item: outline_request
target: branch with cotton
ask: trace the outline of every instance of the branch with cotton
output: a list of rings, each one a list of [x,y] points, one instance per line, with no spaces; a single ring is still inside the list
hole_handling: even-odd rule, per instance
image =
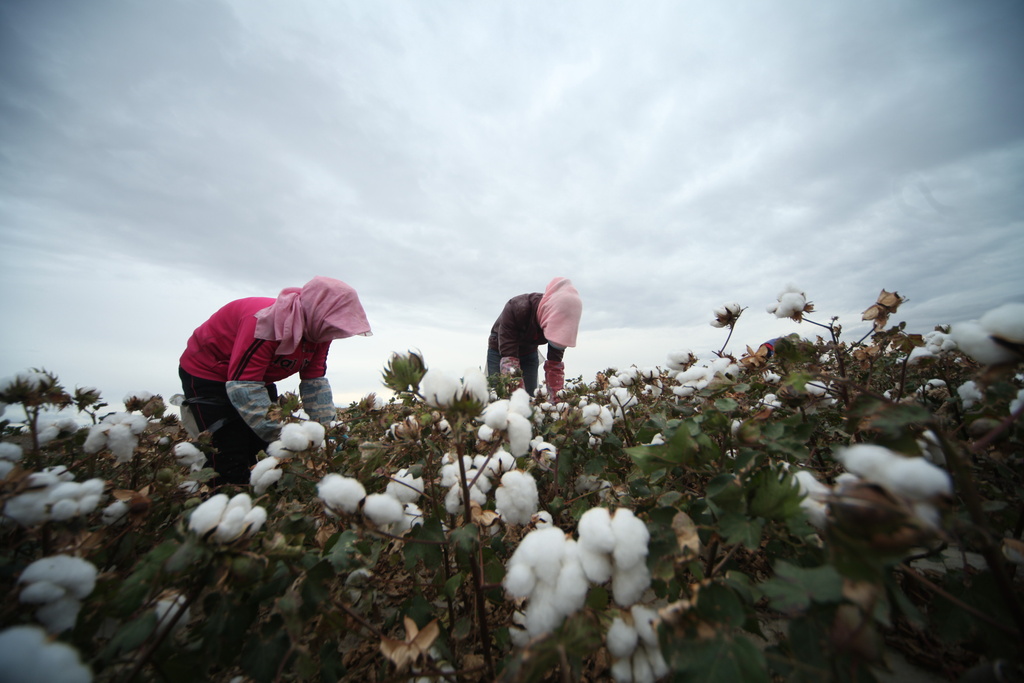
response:
[[[35,614],[37,618],[50,633],[58,634],[74,627],[83,599],[93,592],[96,583],[97,569],[91,562],[68,555],[60,554],[37,560],[26,567],[17,581],[24,586],[19,594],[19,601],[24,604],[40,605]]]
[[[76,433],[81,427],[73,417],[57,417],[47,422],[39,431],[37,438],[38,445],[41,446],[48,444],[61,436],[67,436]]]
[[[744,309],[739,303],[731,302],[714,309],[715,319],[710,322],[710,325],[717,328],[734,327]]]
[[[90,683],[93,679],[91,670],[82,661],[78,651],[66,643],[52,640],[43,629],[33,626],[15,626],[0,632],[0,668],[7,683],[38,683],[50,681],[59,681],[63,683]]]
[[[666,364],[671,371],[682,372],[688,369],[697,361],[697,358],[691,350],[687,349],[682,349],[668,354]]]
[[[244,492],[230,498],[225,494],[216,494],[194,509],[189,520],[189,530],[195,533],[201,538],[216,544],[229,544],[241,539],[250,537],[261,529],[267,518],[266,510],[260,506],[253,506],[250,496]]]
[[[805,293],[793,285],[789,285],[777,296],[777,301],[769,305],[766,310],[778,318],[789,318],[797,322],[802,322],[804,313],[814,312],[814,305],[807,301]]]
[[[915,347],[910,353],[907,361],[909,365],[915,365],[922,360],[939,357],[949,353],[957,349],[957,345],[951,335],[939,330],[934,330],[923,335],[923,346]]]
[[[196,446],[192,443],[188,442],[182,442],[175,445],[172,449],[172,454],[180,465],[186,467],[192,472],[201,470],[205,465],[207,458],[205,454]]]
[[[629,611],[614,618],[606,636],[606,644],[612,659],[611,674],[615,683],[651,683],[667,675],[670,671],[661,651],[656,632],[657,614],[654,610],[637,604],[632,606]]]
[[[530,421],[532,414],[529,395],[524,389],[517,389],[510,398],[496,401],[486,406],[477,419],[481,421],[494,432],[505,432],[509,443],[509,450],[514,457],[522,456],[529,452],[532,435],[532,425]]]
[[[118,463],[125,463],[131,461],[140,436],[148,425],[150,421],[144,415],[126,412],[120,412],[106,416],[98,425],[93,425],[83,445],[83,450],[89,454],[94,454],[106,448],[116,457]]]
[[[291,459],[297,454],[309,450],[318,449],[323,446],[326,433],[324,426],[318,422],[310,420],[296,423],[287,423],[282,426],[278,439],[270,443],[265,451],[268,455],[276,458],[280,461]]]
[[[705,364],[692,366],[687,369],[676,374],[675,378],[679,385],[673,388],[673,393],[680,398],[686,398],[692,396],[709,385],[718,376],[735,378],[739,376],[740,366],[727,357],[713,359]]]

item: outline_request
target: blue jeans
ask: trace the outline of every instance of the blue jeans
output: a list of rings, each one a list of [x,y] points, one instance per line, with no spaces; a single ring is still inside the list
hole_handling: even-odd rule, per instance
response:
[[[536,351],[519,357],[524,386],[527,392],[532,396],[537,387],[538,372],[540,363],[539,351]],[[502,356],[498,350],[489,348],[487,355],[487,374],[492,375],[500,373],[500,363]]]

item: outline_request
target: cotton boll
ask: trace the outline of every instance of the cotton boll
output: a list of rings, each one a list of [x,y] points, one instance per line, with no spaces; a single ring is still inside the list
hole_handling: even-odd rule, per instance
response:
[[[226,494],[215,494],[195,508],[190,516],[189,523],[189,529],[198,535],[202,537],[216,528],[227,506],[229,499]]]
[[[213,543],[222,544],[230,543],[241,537],[246,527],[246,516],[249,510],[241,506],[237,505],[233,507],[229,505],[210,538]]]
[[[617,616],[613,621],[608,631],[606,638],[606,642],[609,653],[614,659],[625,659],[631,657],[638,644],[638,634],[635,628],[631,625],[626,623],[622,618]]]
[[[117,424],[110,427],[107,436],[107,447],[116,457],[118,463],[125,463],[131,460],[134,454],[134,449],[139,441],[129,425],[125,424]]]
[[[634,653],[632,659],[634,683],[654,683],[655,679],[654,673],[649,661],[644,650],[640,649]]]
[[[520,456],[526,454],[529,450],[529,444],[532,433],[532,428],[528,419],[517,413],[510,413],[508,416],[507,433],[509,438],[509,449],[513,456]]]
[[[615,540],[615,547],[613,553],[616,568],[628,569],[644,562],[648,553],[649,532],[645,524],[633,515],[632,511],[627,508],[619,508],[612,517],[611,525]]]
[[[495,439],[495,430],[488,425],[484,424],[479,427],[477,434],[478,439],[485,442],[489,442]]]
[[[461,513],[463,509],[462,494],[461,484],[456,483],[451,485],[446,494],[444,503],[447,513],[455,515]]]
[[[51,634],[58,634],[73,628],[77,620],[78,615],[81,609],[81,601],[72,597],[67,596],[43,605],[36,611],[35,616]]]
[[[365,490],[361,483],[354,479],[333,473],[325,476],[318,484],[318,495],[330,510],[337,510],[347,513],[354,513],[358,508],[359,504],[366,496]]]
[[[876,482],[893,492],[915,501],[928,500],[937,497],[947,497],[952,495],[952,481],[948,473],[922,457],[896,457],[887,468],[887,481]]]
[[[536,482],[531,474],[518,470],[512,470],[502,475],[499,488],[495,491],[496,511],[507,524],[528,524],[539,506],[539,496]]]
[[[23,456],[23,450],[19,445],[8,442],[0,442],[0,460],[8,461],[14,463],[19,462]]]
[[[19,583],[30,584],[38,582],[46,582],[62,587],[67,595],[81,600],[91,594],[96,585],[97,569],[92,563],[79,558],[67,555],[60,554],[37,560],[26,567],[18,579]]]
[[[610,669],[613,680],[617,683],[634,683],[632,661],[630,657],[613,661]]]
[[[580,517],[577,527],[580,543],[598,552],[611,553],[615,548],[615,536],[612,530],[612,516],[607,508],[596,507],[589,510]]]
[[[991,335],[1015,344],[1024,344],[1024,303],[1011,302],[1003,305],[989,311],[982,316],[979,322],[981,327]]]
[[[984,397],[976,382],[972,380],[966,382],[957,389],[957,393],[960,397],[963,403],[964,408],[967,409],[982,401]]]
[[[872,482],[881,484],[885,477],[885,469],[894,455],[891,451],[883,447],[870,444],[857,444],[852,446],[841,448],[836,452],[836,458],[852,473]]]
[[[976,361],[985,365],[994,365],[1014,362],[1019,360],[1019,355],[993,341],[989,332],[982,327],[976,320],[954,324],[951,328],[951,336],[961,350]]]
[[[0,668],[7,683],[38,683],[50,681],[59,681],[63,683],[92,683],[92,674],[88,667],[82,663],[78,651],[63,642],[51,640],[43,629],[33,626],[15,626],[0,632]]]
[[[371,494],[366,497],[363,508],[363,514],[379,527],[400,523],[404,516],[404,507],[401,501],[391,495],[383,494]]]
[[[181,595],[177,595],[170,599],[162,599],[157,602],[154,610],[157,618],[156,634],[161,635],[169,629],[171,637],[182,630],[191,618],[190,608],[185,607],[185,598]]]
[[[458,480],[460,473],[457,465],[448,463],[450,464],[442,465],[441,470],[440,483],[442,487],[452,487]]]
[[[297,423],[288,423],[283,426],[281,430],[279,439],[285,448],[294,452],[300,452],[310,448],[310,440],[302,425]]]
[[[516,458],[503,449],[498,449],[487,462],[485,468],[494,474],[502,474],[516,468]]]
[[[641,563],[625,569],[615,565],[613,569],[612,582],[612,591],[615,602],[622,607],[630,606],[638,601],[650,584],[650,574],[646,564]]]
[[[578,545],[579,546],[578,553],[581,566],[588,580],[595,584],[603,584],[612,578],[613,567],[610,554],[593,549],[583,544],[582,538]]]
[[[4,515],[25,527],[31,527],[48,520],[47,492],[43,491],[30,491],[13,497],[7,500],[4,507]]]
[[[631,607],[631,613],[636,630],[640,640],[643,644],[649,647],[657,647],[659,644],[656,631],[654,625],[658,617],[656,612],[642,605],[636,604]]]
[[[520,562],[514,562],[510,560],[506,574],[503,580],[503,585],[506,591],[512,596],[518,598],[528,598],[532,593],[536,585],[536,576],[531,566]]]
[[[561,624],[564,618],[557,608],[552,595],[535,595],[530,601],[525,611],[526,621],[526,630],[531,636],[536,637],[551,632]]]
[[[326,428],[321,423],[311,420],[300,424],[309,442],[311,448],[316,449],[321,447],[325,441],[326,433]]]
[[[28,584],[19,594],[19,602],[26,604],[46,604],[64,598],[67,594],[66,589],[62,586],[46,580],[39,580]]]
[[[400,469],[387,486],[385,492],[403,503],[412,503],[419,499],[423,492],[424,488],[424,483],[422,477],[416,477],[409,473],[408,469]]]
[[[831,493],[831,488],[817,480],[812,473],[806,470],[799,470],[794,473],[794,478],[797,482],[801,492],[806,496],[815,500],[826,500]]]
[[[530,418],[533,412],[530,403],[530,396],[522,387],[514,391],[510,397],[509,402],[509,409],[510,413],[516,413],[526,418]]]
[[[102,511],[101,517],[103,524],[109,526],[121,523],[128,520],[129,506],[127,502],[119,500],[115,500]]]
[[[580,560],[577,543],[571,540],[566,540],[564,547],[561,568],[555,586],[555,596],[557,607],[562,614],[567,616],[583,608],[589,586],[587,579]]]
[[[71,499],[63,499],[51,505],[49,515],[51,520],[56,521],[66,521],[72,518],[79,515],[79,510],[78,501]]]
[[[446,408],[454,401],[460,389],[460,382],[458,378],[446,372],[435,369],[428,369],[420,381],[419,391],[428,405],[439,408]]]
[[[486,426],[495,431],[502,431],[506,429],[508,422],[509,407],[510,403],[508,399],[503,399],[490,404],[485,408],[480,417],[484,422]]]
[[[533,530],[523,538],[510,560],[514,560],[525,563],[532,567],[539,581],[554,585],[561,567],[561,562],[566,539],[564,533],[557,526]]]
[[[278,458],[272,456],[262,459],[253,467],[250,477],[250,482],[257,496],[263,495],[271,486],[282,478],[284,472],[278,468],[280,461]]]
[[[1018,393],[1015,399],[1011,401],[1009,406],[1008,411],[1010,415],[1016,414],[1021,407],[1024,403],[1024,389],[1018,391]]]
[[[476,367],[465,370],[462,380],[461,397],[465,399],[474,399],[482,405],[487,405],[489,398],[489,390],[486,377],[480,369]]]

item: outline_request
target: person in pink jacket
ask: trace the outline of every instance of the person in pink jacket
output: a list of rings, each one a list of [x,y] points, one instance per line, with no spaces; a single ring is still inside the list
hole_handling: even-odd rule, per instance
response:
[[[489,337],[487,362],[488,374],[521,372],[525,389],[532,395],[537,387],[537,375],[540,364],[538,346],[546,343],[549,347],[544,365],[545,380],[551,396],[563,389],[565,373],[563,358],[565,348],[575,347],[582,310],[582,303],[579,293],[568,278],[556,277],[547,286],[544,293],[529,293],[516,296],[508,301],[492,327]]]
[[[371,336],[371,329],[355,289],[340,281],[318,275],[301,288],[286,288],[275,298],[253,297],[233,301],[223,306],[193,332],[178,363],[185,399],[182,410],[189,410],[198,430],[211,432],[215,454],[206,463],[220,475],[213,483],[247,484],[257,453],[278,437],[282,424],[268,416],[268,410],[277,398],[275,382],[298,373],[301,404],[309,417],[326,425],[336,417],[331,387],[326,377],[327,357],[331,341],[358,335]]]

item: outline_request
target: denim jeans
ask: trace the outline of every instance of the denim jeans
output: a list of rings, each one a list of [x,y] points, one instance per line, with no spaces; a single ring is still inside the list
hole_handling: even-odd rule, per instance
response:
[[[537,387],[538,373],[540,362],[539,352],[535,350],[536,351],[519,357],[524,386],[527,392],[532,396]],[[500,373],[500,363],[502,356],[498,350],[489,348],[487,355],[487,374],[491,375]]]

